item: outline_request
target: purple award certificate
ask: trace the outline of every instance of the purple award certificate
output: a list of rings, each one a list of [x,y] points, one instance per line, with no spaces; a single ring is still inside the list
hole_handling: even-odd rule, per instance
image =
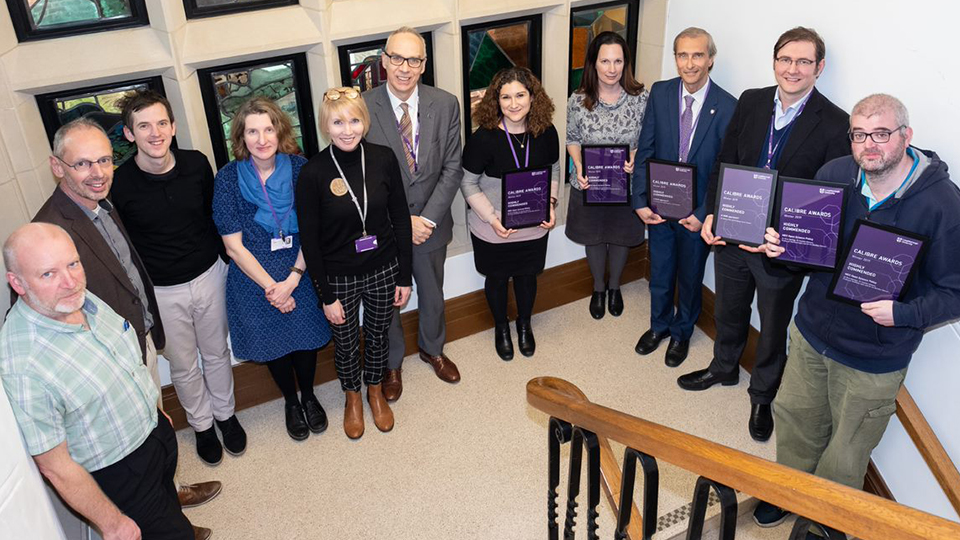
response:
[[[769,226],[778,171],[723,163],[719,175],[714,218],[714,235],[719,236],[729,244],[743,244],[756,247],[764,242],[765,229]]]
[[[859,219],[854,228],[851,240],[834,275],[828,294],[830,298],[859,306],[861,303],[882,300],[901,300],[919,266],[918,262],[922,257],[927,245],[927,239],[917,234]]]
[[[627,205],[630,200],[630,176],[623,169],[625,162],[629,160],[629,145],[582,145],[583,174],[588,180],[590,188],[583,190],[584,205]]]
[[[525,169],[504,173],[501,184],[502,202],[501,209],[502,213],[501,220],[503,226],[508,229],[515,229],[538,226],[543,222],[549,220],[549,216],[551,189],[551,166]]]
[[[778,216],[775,227],[780,235],[780,244],[785,250],[774,262],[821,270],[833,270],[836,266],[842,229],[842,210],[845,206],[847,190],[844,185],[834,183],[793,178],[780,177],[777,201]]]
[[[647,184],[648,206],[655,213],[666,220],[678,220],[686,218],[693,214],[695,206],[696,190],[696,167],[685,163],[656,160],[647,160]]]

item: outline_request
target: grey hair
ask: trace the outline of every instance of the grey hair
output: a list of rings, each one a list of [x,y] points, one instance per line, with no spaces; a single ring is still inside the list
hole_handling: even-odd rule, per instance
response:
[[[73,131],[79,129],[93,129],[98,131],[108,138],[109,138],[102,126],[93,120],[86,117],[79,117],[60,127],[55,133],[53,141],[53,154],[59,158],[63,157],[65,148],[64,147],[67,136]]]
[[[910,126],[908,112],[905,106],[899,99],[887,94],[877,93],[868,96],[860,100],[854,107],[850,116],[861,116],[868,117],[890,111],[894,114],[896,123],[900,126]]]
[[[702,28],[696,27],[688,27],[679,33],[675,38],[673,44],[673,52],[676,53],[678,41],[682,38],[691,38],[706,37],[708,41],[708,54],[710,58],[716,57],[717,49],[714,40],[711,34]]]
[[[389,44],[390,39],[399,34],[409,34],[415,36],[420,42],[424,58],[427,58],[426,42],[422,35],[414,28],[407,26],[402,26],[391,33],[387,39],[387,44]],[[384,50],[386,49],[386,44]]]

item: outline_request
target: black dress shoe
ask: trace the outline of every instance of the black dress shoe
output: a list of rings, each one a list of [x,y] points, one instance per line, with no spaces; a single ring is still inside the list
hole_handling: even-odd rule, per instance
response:
[[[223,438],[223,445],[227,452],[234,456],[238,456],[244,453],[246,448],[247,438],[246,434],[235,415],[233,415],[225,421],[215,420],[215,424],[219,429]]]
[[[751,437],[758,442],[764,442],[768,440],[772,434],[774,425],[771,408],[771,404],[762,404],[752,403],[748,427]]]
[[[326,430],[328,425],[327,415],[315,396],[311,396],[302,401],[302,405],[304,410],[306,422],[310,431],[316,434],[320,433]]]
[[[286,405],[285,418],[288,435],[295,441],[301,441],[306,439],[309,435],[309,430],[306,421],[303,408],[299,403],[294,403]]]
[[[592,317],[597,320],[602,319],[605,314],[605,303],[606,291],[596,292],[595,290],[592,294],[589,306],[589,310]]]
[[[197,451],[200,458],[208,465],[218,465],[222,460],[222,447],[220,441],[217,436],[215,428],[212,425],[209,429],[195,432]]]
[[[611,315],[617,317],[621,315],[624,308],[622,295],[620,289],[610,289],[608,292],[608,310]]]
[[[635,348],[636,352],[641,355],[646,355],[656,350],[662,340],[669,336],[669,332],[656,333],[653,329],[649,329],[640,338]]]
[[[532,329],[530,319],[524,320],[518,319],[516,323],[518,335],[518,347],[522,355],[526,357],[531,357],[535,352],[536,345]]]
[[[735,372],[732,376],[720,375],[715,375],[707,369],[701,369],[679,377],[677,381],[679,386],[685,390],[694,391],[698,391],[705,390],[718,383],[727,386],[736,385],[739,381],[739,372]]]
[[[672,338],[670,339],[665,357],[665,364],[669,367],[676,367],[683,363],[686,358],[687,358],[689,346],[689,340],[678,341]]]
[[[505,361],[513,360],[514,352],[511,332],[510,327],[508,322],[503,324],[497,324],[495,330],[495,345],[496,351],[500,358]]]

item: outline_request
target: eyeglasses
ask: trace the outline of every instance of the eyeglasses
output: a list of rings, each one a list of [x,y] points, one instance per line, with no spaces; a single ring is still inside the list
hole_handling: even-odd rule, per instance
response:
[[[855,131],[848,132],[849,139],[855,143],[864,143],[868,136],[876,143],[881,144],[889,141],[893,133],[898,132],[907,127],[908,126],[902,125],[892,130],[883,130],[871,132]]]
[[[54,156],[66,166],[78,172],[83,173],[89,172],[93,165],[96,164],[103,168],[112,167],[113,163],[113,156],[104,156],[94,161],[86,160],[81,160],[73,164],[68,163],[58,156]]]
[[[387,55],[391,64],[400,67],[405,61],[409,67],[415,69],[420,67],[425,60],[425,58],[415,57],[411,57],[407,58],[402,56],[388,53],[383,50],[383,54]]]
[[[360,97],[360,92],[354,88],[344,87],[340,87],[338,88],[331,88],[324,94],[323,99],[325,100],[336,101],[343,97],[350,99],[356,99]]]
[[[782,56],[776,58],[775,61],[777,65],[783,68],[787,68],[795,64],[796,64],[798,68],[804,69],[808,69],[814,66],[816,62],[812,60],[803,58],[797,59],[795,60],[789,57]]]

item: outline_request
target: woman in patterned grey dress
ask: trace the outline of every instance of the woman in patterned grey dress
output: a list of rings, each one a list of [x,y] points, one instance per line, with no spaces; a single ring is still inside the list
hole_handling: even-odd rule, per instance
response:
[[[649,93],[634,78],[630,54],[625,41],[619,34],[610,31],[599,34],[587,48],[581,87],[568,99],[567,114],[566,147],[575,168],[575,177],[571,175],[571,190],[565,231],[568,238],[585,246],[587,259],[594,281],[594,287],[589,309],[594,319],[603,318],[606,303],[612,316],[619,316],[624,308],[620,290],[620,278],[630,248],[644,242],[644,224],[629,206],[584,206],[582,191],[590,188],[583,174],[581,144],[622,144],[630,146],[630,158],[624,167],[625,173],[632,174],[634,166],[633,160]],[[609,280],[604,278],[609,269]]]

